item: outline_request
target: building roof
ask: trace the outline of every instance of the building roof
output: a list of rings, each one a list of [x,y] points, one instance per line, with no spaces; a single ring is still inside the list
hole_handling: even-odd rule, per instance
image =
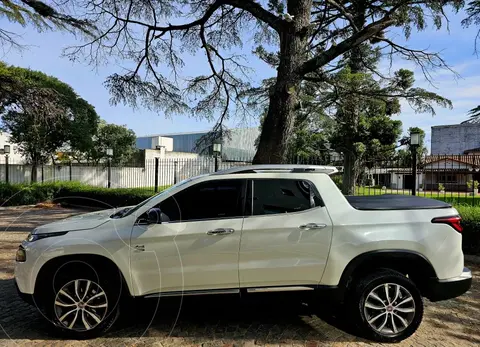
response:
[[[432,155],[425,157],[425,158],[422,164],[425,165],[436,163],[443,161],[448,160],[468,165],[476,167],[480,167],[480,156],[478,155]]]
[[[480,152],[480,147],[476,147],[478,148],[468,149],[463,152],[465,153],[463,154],[467,154],[473,152]]]
[[[198,131],[187,132],[169,133],[156,134],[140,136],[137,136],[137,138],[159,137],[165,137],[181,135],[188,135],[201,134],[205,134],[209,133],[212,129],[208,130]],[[234,128],[228,130],[230,131],[235,131],[247,129],[258,129],[258,127],[247,127],[243,128]]]
[[[480,124],[478,123],[469,123],[463,122],[459,124],[441,125],[439,125],[431,126],[432,129],[441,128],[446,128],[463,127],[471,127],[480,126]]]
[[[184,135],[201,134],[205,134],[209,132],[209,130],[205,130],[206,131],[183,132],[176,133],[160,134],[154,134],[141,136],[137,136],[137,138],[142,138],[161,137],[166,137],[180,135]]]

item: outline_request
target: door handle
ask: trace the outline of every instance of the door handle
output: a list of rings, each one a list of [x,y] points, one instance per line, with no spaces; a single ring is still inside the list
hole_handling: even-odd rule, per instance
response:
[[[235,230],[231,228],[220,228],[212,230],[211,230],[207,232],[207,235],[221,235],[232,234]]]
[[[327,225],[326,224],[316,223],[309,223],[307,224],[298,226],[300,227],[298,228],[305,230],[318,229],[322,229],[327,227]]]
[[[135,245],[134,247],[135,251],[140,251],[138,252],[142,251],[145,251],[145,246],[143,245]]]

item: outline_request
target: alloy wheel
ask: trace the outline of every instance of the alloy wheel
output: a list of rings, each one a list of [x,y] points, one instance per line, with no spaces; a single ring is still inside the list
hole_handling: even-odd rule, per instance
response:
[[[57,292],[54,303],[54,308],[55,314],[59,322],[67,329],[78,331],[87,331],[93,329],[104,320],[108,309],[108,300],[105,292],[100,285],[93,281],[85,279],[77,279],[67,283]]]
[[[404,331],[412,322],[415,316],[415,302],[411,293],[404,287],[395,283],[385,283],[374,288],[366,297],[364,305],[364,313],[367,321],[371,328],[381,335],[388,336],[396,335]]]

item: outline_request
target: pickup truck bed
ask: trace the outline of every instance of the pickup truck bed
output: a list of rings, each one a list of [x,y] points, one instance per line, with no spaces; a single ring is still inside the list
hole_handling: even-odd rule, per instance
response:
[[[353,208],[360,210],[407,210],[430,209],[452,208],[451,205],[442,201],[431,199],[415,196],[388,194],[383,195],[367,196],[346,196],[346,198]]]

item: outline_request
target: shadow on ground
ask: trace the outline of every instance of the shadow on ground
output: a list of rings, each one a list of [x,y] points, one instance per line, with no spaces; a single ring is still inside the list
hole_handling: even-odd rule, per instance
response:
[[[237,296],[211,296],[136,300],[128,309],[123,312],[119,320],[108,334],[97,340],[112,339],[119,341],[124,338],[128,339],[141,337],[158,339],[179,337],[184,339],[187,344],[200,343],[216,340],[231,340],[235,341],[254,340],[260,344],[271,343],[315,341],[319,342],[334,341],[358,341],[357,337],[353,336],[343,316],[326,306],[306,304],[304,300],[295,299],[290,296],[271,296],[261,295],[241,298]],[[29,340],[56,340],[64,338],[54,332],[49,324],[35,308],[18,299],[13,279],[0,280],[0,324],[3,329],[3,335],[0,330],[0,339]]]

